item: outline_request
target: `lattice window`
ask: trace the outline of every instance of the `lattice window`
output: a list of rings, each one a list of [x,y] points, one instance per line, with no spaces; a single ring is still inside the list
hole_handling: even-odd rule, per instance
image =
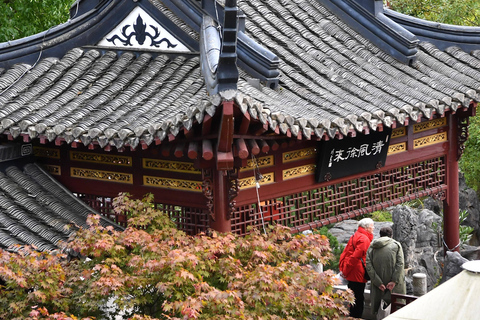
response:
[[[273,199],[269,199],[260,203],[263,214],[263,221],[268,224],[273,222],[292,227],[302,227],[320,221],[324,224],[336,221],[335,217],[356,212],[352,217],[360,212],[371,212],[379,205],[386,208],[394,203],[404,202],[408,199],[415,199],[427,194],[435,194],[445,190],[445,162],[443,157],[433,159],[403,167],[389,170],[373,175],[306,191],[287,195]],[[232,231],[239,234],[246,234],[248,226],[260,226],[262,222],[262,215],[257,211],[258,204],[252,204],[238,207],[232,217]]]
[[[89,206],[95,210],[102,215],[122,226],[126,226],[126,219],[125,215],[116,215],[113,211],[113,207],[112,202],[114,200],[110,197],[105,197],[88,194],[76,194],[77,197],[83,201]]]
[[[193,235],[202,232],[206,232],[209,227],[209,219],[207,210],[200,208],[176,206],[168,204],[156,203],[156,207],[169,215],[176,224],[178,229],[182,230],[188,234]],[[126,226],[127,219],[124,214],[116,214],[114,213],[112,204],[113,198],[86,194],[77,194],[77,197],[84,201],[88,205],[104,216],[117,223],[122,226]]]

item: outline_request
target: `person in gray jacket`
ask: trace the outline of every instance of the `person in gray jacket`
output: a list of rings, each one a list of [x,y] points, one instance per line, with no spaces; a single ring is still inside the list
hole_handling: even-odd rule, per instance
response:
[[[404,271],[404,257],[402,247],[400,243],[392,238],[393,230],[389,227],[383,227],[380,231],[380,238],[373,240],[367,252],[366,263],[366,269],[371,279],[371,298],[372,314],[376,317],[382,298],[389,304],[391,301],[391,292],[405,294],[406,290]]]

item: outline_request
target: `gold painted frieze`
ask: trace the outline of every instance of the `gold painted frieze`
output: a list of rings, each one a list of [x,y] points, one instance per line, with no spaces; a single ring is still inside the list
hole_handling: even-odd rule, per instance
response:
[[[247,164],[245,167],[241,167],[239,171],[245,171],[252,170],[257,168],[262,168],[272,166],[274,165],[274,156],[272,155],[268,155],[270,156],[266,156],[247,160]]]
[[[289,152],[286,152],[282,154],[282,159],[283,163],[287,163],[289,162],[301,160],[308,159],[316,157],[316,152],[315,148],[305,148],[307,149],[302,149]]]
[[[238,182],[239,189],[246,189],[251,188],[256,186],[256,180],[254,176],[250,177],[244,178],[243,179],[239,179]],[[274,182],[274,174],[275,173],[272,172],[268,173],[262,174],[263,178],[259,183],[260,185],[264,185],[269,184]]]
[[[414,125],[413,128],[413,132],[416,133],[422,132],[428,130],[442,127],[447,125],[447,120],[445,117],[441,118],[440,118],[420,123]]]
[[[425,147],[439,143],[447,141],[447,132],[444,132],[424,137],[420,138],[414,140],[414,149],[419,148]]]
[[[143,168],[148,169],[167,171],[174,172],[181,172],[186,173],[201,174],[201,170],[196,169],[193,163],[176,161],[161,160],[144,158],[143,161]]]
[[[34,146],[34,156],[39,157],[56,159],[60,159],[60,150],[58,149],[52,148],[40,147]]]
[[[406,151],[407,150],[407,146],[406,142],[402,142],[404,143],[393,144],[395,145],[390,145],[388,151],[387,155],[390,155]]]
[[[173,179],[160,177],[150,176],[144,176],[143,181],[144,185],[161,188],[172,189],[187,191],[198,192],[202,192],[202,181],[197,181],[177,179]]]
[[[44,167],[47,172],[52,175],[55,175],[60,176],[61,174],[61,167],[56,165],[45,165]]]
[[[393,128],[391,135],[391,139],[397,138],[401,137],[406,136],[406,127],[402,127],[394,129]]]
[[[70,169],[71,177],[86,179],[103,181],[110,182],[115,182],[120,183],[133,184],[133,176],[132,174],[109,171],[97,170],[73,167]]]
[[[70,159],[73,161],[87,162],[92,163],[105,164],[119,166],[125,166],[132,167],[132,157],[126,156],[113,155],[93,153],[84,152],[70,151]]]
[[[283,180],[287,180],[291,179],[305,176],[310,175],[315,173],[315,168],[316,168],[315,164],[311,164],[309,165],[301,166],[284,170],[283,171]]]

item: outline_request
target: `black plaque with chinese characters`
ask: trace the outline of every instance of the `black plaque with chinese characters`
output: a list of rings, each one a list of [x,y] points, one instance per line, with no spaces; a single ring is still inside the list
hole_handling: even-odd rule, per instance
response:
[[[389,143],[391,132],[391,128],[385,128],[382,132],[374,131],[367,135],[360,134],[353,138],[347,137],[341,140],[335,139],[319,142],[317,150],[317,156],[316,181],[319,182],[327,181],[359,173],[377,169],[384,166],[388,151]]]

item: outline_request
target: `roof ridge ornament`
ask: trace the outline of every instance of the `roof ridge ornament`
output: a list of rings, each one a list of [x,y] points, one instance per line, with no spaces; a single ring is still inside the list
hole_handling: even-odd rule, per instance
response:
[[[107,47],[137,49],[149,49],[166,51],[185,52],[191,51],[184,45],[159,23],[140,7],[136,6],[125,19],[124,19],[107,34],[103,39],[98,42],[97,46]]]
[[[236,0],[226,0],[225,5],[223,19],[223,25],[216,23],[212,17],[208,15],[203,16],[200,33],[200,43],[201,69],[207,85],[208,93],[212,96],[222,92],[236,92],[239,73],[237,66],[237,32],[238,24]],[[230,93],[226,96],[235,96]]]

